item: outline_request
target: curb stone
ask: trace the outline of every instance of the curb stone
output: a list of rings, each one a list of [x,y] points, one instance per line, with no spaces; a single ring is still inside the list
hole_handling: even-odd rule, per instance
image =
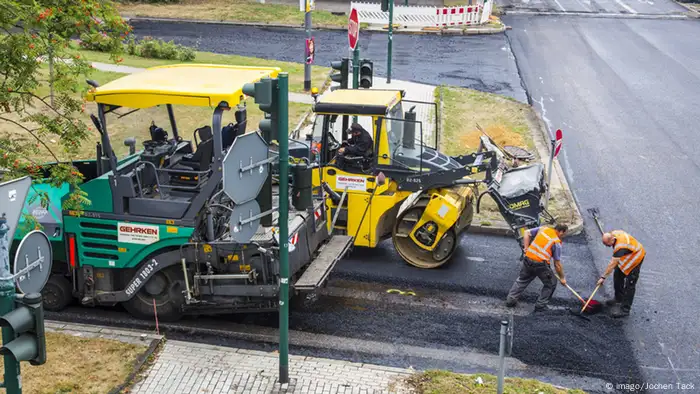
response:
[[[691,18],[700,18],[700,9],[695,9],[692,7],[688,5],[677,0],[674,0],[675,3],[687,9],[688,11],[687,15]]]
[[[555,160],[553,164],[554,170],[562,185],[562,189],[570,206],[574,209],[574,219],[569,227],[568,236],[577,235],[583,231],[583,218],[569,185],[568,181],[565,176],[562,168],[558,160]],[[545,124],[540,115],[531,106],[531,111],[535,116],[537,121],[537,125],[545,144],[548,154],[551,154],[551,146],[549,133]]]
[[[133,21],[170,22],[177,23],[202,24],[258,27],[263,28],[277,28],[304,29],[303,25],[272,23],[250,22],[224,21],[178,18],[154,17],[149,17],[122,15],[122,18],[128,22]],[[498,28],[483,28],[479,27],[472,29],[446,29],[431,31],[433,30],[417,30],[403,29],[399,28],[393,31],[394,34],[441,35],[474,35],[497,34],[504,32],[507,26],[504,25]],[[327,26],[313,26],[313,30],[347,31],[347,27]],[[388,30],[381,27],[371,27],[361,28],[360,31],[379,32],[387,32]]]

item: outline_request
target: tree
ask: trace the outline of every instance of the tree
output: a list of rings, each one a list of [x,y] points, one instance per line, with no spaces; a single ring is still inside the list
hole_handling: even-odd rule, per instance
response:
[[[72,191],[63,208],[81,210],[88,202],[78,186],[82,181],[82,175],[70,162],[80,147],[91,135],[93,129],[83,121],[85,108],[82,96],[86,89],[85,78],[91,71],[91,64],[80,56],[72,39],[87,35],[100,37],[101,44],[116,61],[123,48],[122,42],[131,28],[120,16],[110,1],[86,0],[0,0],[0,111],[0,181],[28,175],[39,181],[59,185],[66,182],[72,186]],[[59,164],[43,167],[40,163],[53,160]],[[44,207],[48,202],[48,196],[40,195]]]

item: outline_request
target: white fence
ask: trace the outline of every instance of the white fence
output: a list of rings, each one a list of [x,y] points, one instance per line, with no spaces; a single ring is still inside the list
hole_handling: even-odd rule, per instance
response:
[[[394,23],[407,27],[437,27],[441,28],[450,27],[457,27],[487,23],[491,14],[493,0],[478,0],[476,4],[471,5],[448,7],[422,6],[406,6],[394,5]],[[389,20],[389,13],[381,11],[381,5],[377,3],[352,2],[350,6],[357,9],[360,23],[387,25]]]

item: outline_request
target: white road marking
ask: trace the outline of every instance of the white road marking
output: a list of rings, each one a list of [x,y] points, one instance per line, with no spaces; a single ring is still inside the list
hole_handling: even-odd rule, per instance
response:
[[[659,342],[662,352],[667,358],[668,361],[671,369],[676,377],[678,383],[679,381],[680,383],[680,378],[674,366],[674,365],[666,351],[666,349],[664,343],[660,342]]]
[[[566,12],[566,10],[561,4],[558,0],[554,0],[557,5],[558,5],[561,10],[561,11]]]
[[[466,259],[471,261],[484,262],[485,260],[484,258],[478,257],[467,256]]]
[[[629,12],[633,14],[637,14],[637,11],[636,11],[628,5],[626,4],[621,0],[615,0],[620,6],[624,8]]]

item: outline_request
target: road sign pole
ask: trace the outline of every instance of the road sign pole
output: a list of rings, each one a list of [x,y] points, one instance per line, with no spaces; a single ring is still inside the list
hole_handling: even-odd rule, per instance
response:
[[[279,302],[280,306],[279,321],[279,330],[280,334],[279,347],[279,380],[281,384],[289,383],[288,362],[289,296],[289,271],[288,248],[289,237],[288,232],[288,206],[289,202],[288,179],[288,97],[288,73],[280,73],[278,77],[278,93],[279,113],[278,119],[279,167],[279,233],[280,247],[279,251],[280,271],[280,283]]]
[[[0,220],[0,317],[14,310],[15,286],[10,267],[9,258],[10,241],[8,236],[10,229],[3,216]],[[11,354],[4,354],[4,386],[7,390],[7,394],[21,394],[20,373],[20,365]],[[2,327],[2,340],[5,344],[14,340],[14,333],[11,327]]]
[[[391,83],[391,76],[392,54],[393,32],[393,18],[394,0],[389,0],[389,22],[388,45],[388,49],[387,72],[387,83]]]
[[[547,174],[547,188],[545,200],[545,210],[547,209],[550,196],[551,182],[552,173],[553,165],[553,161],[555,157],[556,144],[556,140],[552,138],[551,143],[551,151]]]
[[[304,90],[308,92],[311,90],[311,64],[306,61],[306,47],[304,53],[304,61],[305,65],[304,70]],[[311,11],[307,6],[307,11],[305,14],[305,22],[306,36],[309,41],[311,38],[311,26],[312,24]]]

